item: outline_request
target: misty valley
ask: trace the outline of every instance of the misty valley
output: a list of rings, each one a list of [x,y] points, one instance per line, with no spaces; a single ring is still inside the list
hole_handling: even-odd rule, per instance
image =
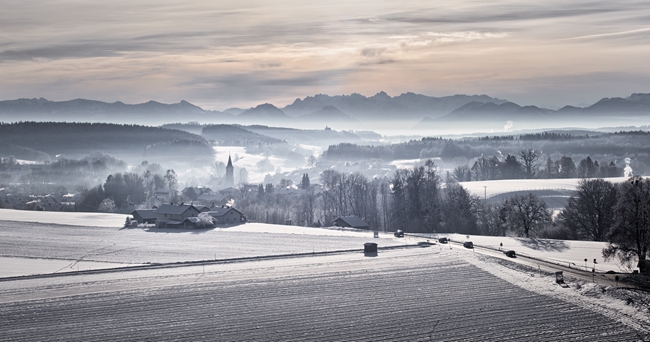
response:
[[[106,301],[122,300],[121,309],[133,303],[104,284],[105,279],[128,291],[154,293],[168,284],[192,289],[200,297],[187,314],[209,311],[201,288],[228,292],[246,278],[258,293],[266,283],[273,284],[263,301],[272,300],[280,276],[297,281],[295,289],[317,286],[315,279],[327,279],[329,292],[334,286],[350,293],[349,271],[369,273],[384,294],[391,292],[400,272],[430,275],[403,288],[415,293],[441,279],[457,279],[440,287],[451,294],[470,293],[484,305],[502,297],[503,284],[527,275],[536,265],[540,283],[515,280],[539,295],[532,306],[518,305],[521,314],[498,317],[512,327],[522,325],[518,317],[532,311],[538,317],[556,317],[554,309],[539,309],[551,296],[546,278],[562,266],[576,290],[553,305],[579,305],[595,291],[607,299],[590,299],[592,307],[579,315],[588,318],[594,308],[607,315],[600,321],[590,318],[577,331],[572,324],[551,324],[565,333],[593,340],[606,329],[619,337],[640,336],[647,298],[641,291],[648,288],[650,239],[638,238],[650,204],[650,159],[650,135],[646,121],[649,95],[638,94],[623,100],[618,112],[638,118],[638,126],[621,126],[613,113],[600,115],[605,127],[540,127],[532,112],[486,96],[463,96],[441,99],[408,94],[392,98],[383,93],[375,96],[308,97],[282,109],[266,103],[248,110],[229,109],[227,120],[184,102],[179,105],[148,104],[97,104],[83,112],[84,101],[77,101],[69,115],[75,120],[50,120],[46,114],[56,109],[57,118],[67,104],[28,100],[19,101],[41,109],[20,114],[26,120],[0,123],[0,227],[2,240],[0,292],[13,305],[5,308],[8,317],[27,308],[10,298],[40,293],[33,303],[40,306],[49,300],[64,311],[91,312],[95,309],[81,301],[71,301],[78,309],[69,308],[55,290],[36,291],[48,277],[85,300],[91,298],[96,287],[107,293]],[[311,318],[282,325],[275,338],[291,338],[294,329],[320,329],[331,338],[343,330]],[[254,318],[267,325],[264,335],[279,325],[229,303],[219,321],[226,322],[230,316]],[[394,118],[434,114],[443,109],[451,112],[408,129]],[[216,330],[222,337],[237,340],[251,336],[247,327],[234,323]],[[134,337],[126,324],[99,324],[97,335]],[[410,334],[393,329],[375,331],[376,336],[393,340],[433,334],[430,328]],[[156,300],[183,302],[182,296],[152,294],[143,310],[161,316]],[[440,333],[453,339],[469,322],[460,318],[444,323]],[[189,330],[193,338],[214,337],[209,319],[199,321],[207,325]],[[56,316],[38,318],[46,328],[63,337]],[[298,292],[276,299],[289,312],[295,311]],[[133,123],[151,117],[165,118],[170,111],[177,120],[155,124]],[[547,330],[528,325],[526,333],[554,340]],[[380,301],[376,309],[387,319],[391,316],[390,301]],[[642,318],[620,318],[622,302]],[[386,119],[396,103],[412,112]],[[117,123],[77,120],[92,112],[87,118],[113,117]],[[138,336],[148,338],[157,334],[135,323]],[[468,278],[481,284],[480,290],[462,289]],[[358,309],[344,308],[340,317],[359,316]],[[356,340],[362,331],[355,327],[344,334]],[[594,109],[571,110],[576,119]],[[43,338],[41,330],[27,329],[31,337]],[[341,299],[342,308],[362,296]],[[356,114],[352,117],[335,108],[336,104]],[[514,301],[526,298],[528,292],[516,292]],[[453,100],[487,100],[480,105]],[[592,274],[587,266],[586,254],[593,259]],[[494,332],[489,339],[500,339],[504,332]],[[476,325],[481,328],[489,319],[486,315]],[[417,309],[434,312],[434,304]],[[249,263],[267,265],[252,270]],[[381,128],[394,123],[395,131]],[[125,320],[135,315],[126,309]],[[428,321],[412,320],[425,327]],[[301,114],[323,105],[311,114]],[[245,291],[235,296],[252,296]]]

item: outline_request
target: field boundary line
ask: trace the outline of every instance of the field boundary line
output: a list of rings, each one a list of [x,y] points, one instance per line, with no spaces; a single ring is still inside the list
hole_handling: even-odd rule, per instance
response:
[[[61,273],[51,273],[26,275],[6,277],[0,277],[1,282],[60,277],[124,272],[187,267],[205,265],[214,265],[235,263],[270,260],[280,259],[299,258],[313,256],[333,255],[351,253],[363,253],[363,248],[358,249],[352,249],[328,251],[297,253],[261,256],[243,257],[222,259],[206,260],[185,261],[165,263],[155,263],[133,266],[127,266],[102,269],[73,271]],[[389,250],[420,247],[416,244],[401,245],[376,247],[379,250]]]

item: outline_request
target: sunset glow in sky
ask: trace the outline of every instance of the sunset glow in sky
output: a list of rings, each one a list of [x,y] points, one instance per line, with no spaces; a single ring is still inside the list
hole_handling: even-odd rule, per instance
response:
[[[552,106],[590,104],[604,97],[627,96],[635,92],[650,92],[650,4],[646,1],[435,1],[331,1],[314,4],[308,1],[199,1],[89,1],[33,1],[4,2],[0,17],[0,100],[41,97],[53,100],[84,98],[112,102],[138,103],[153,100],[168,103],[186,100],[207,109],[222,110],[234,106],[246,108],[266,101],[282,107],[295,99],[320,93],[332,95],[358,93],[370,96],[382,90],[393,96],[409,91],[432,96],[463,94],[483,94],[506,99],[525,105]]]

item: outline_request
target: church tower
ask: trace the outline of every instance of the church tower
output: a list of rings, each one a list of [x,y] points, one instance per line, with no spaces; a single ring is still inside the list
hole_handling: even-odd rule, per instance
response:
[[[234,168],[231,159],[230,155],[229,154],[228,162],[226,168],[226,173],[225,178],[226,186],[230,187],[234,186]]]

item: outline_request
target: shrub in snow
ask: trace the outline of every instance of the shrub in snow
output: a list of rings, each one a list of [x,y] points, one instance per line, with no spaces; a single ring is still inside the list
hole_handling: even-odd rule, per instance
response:
[[[214,225],[212,216],[205,212],[198,214],[198,220],[197,224],[199,227],[206,228],[213,227]]]
[[[110,198],[105,198],[100,204],[98,208],[98,211],[108,213],[115,213],[116,211],[116,207],[114,201]]]

